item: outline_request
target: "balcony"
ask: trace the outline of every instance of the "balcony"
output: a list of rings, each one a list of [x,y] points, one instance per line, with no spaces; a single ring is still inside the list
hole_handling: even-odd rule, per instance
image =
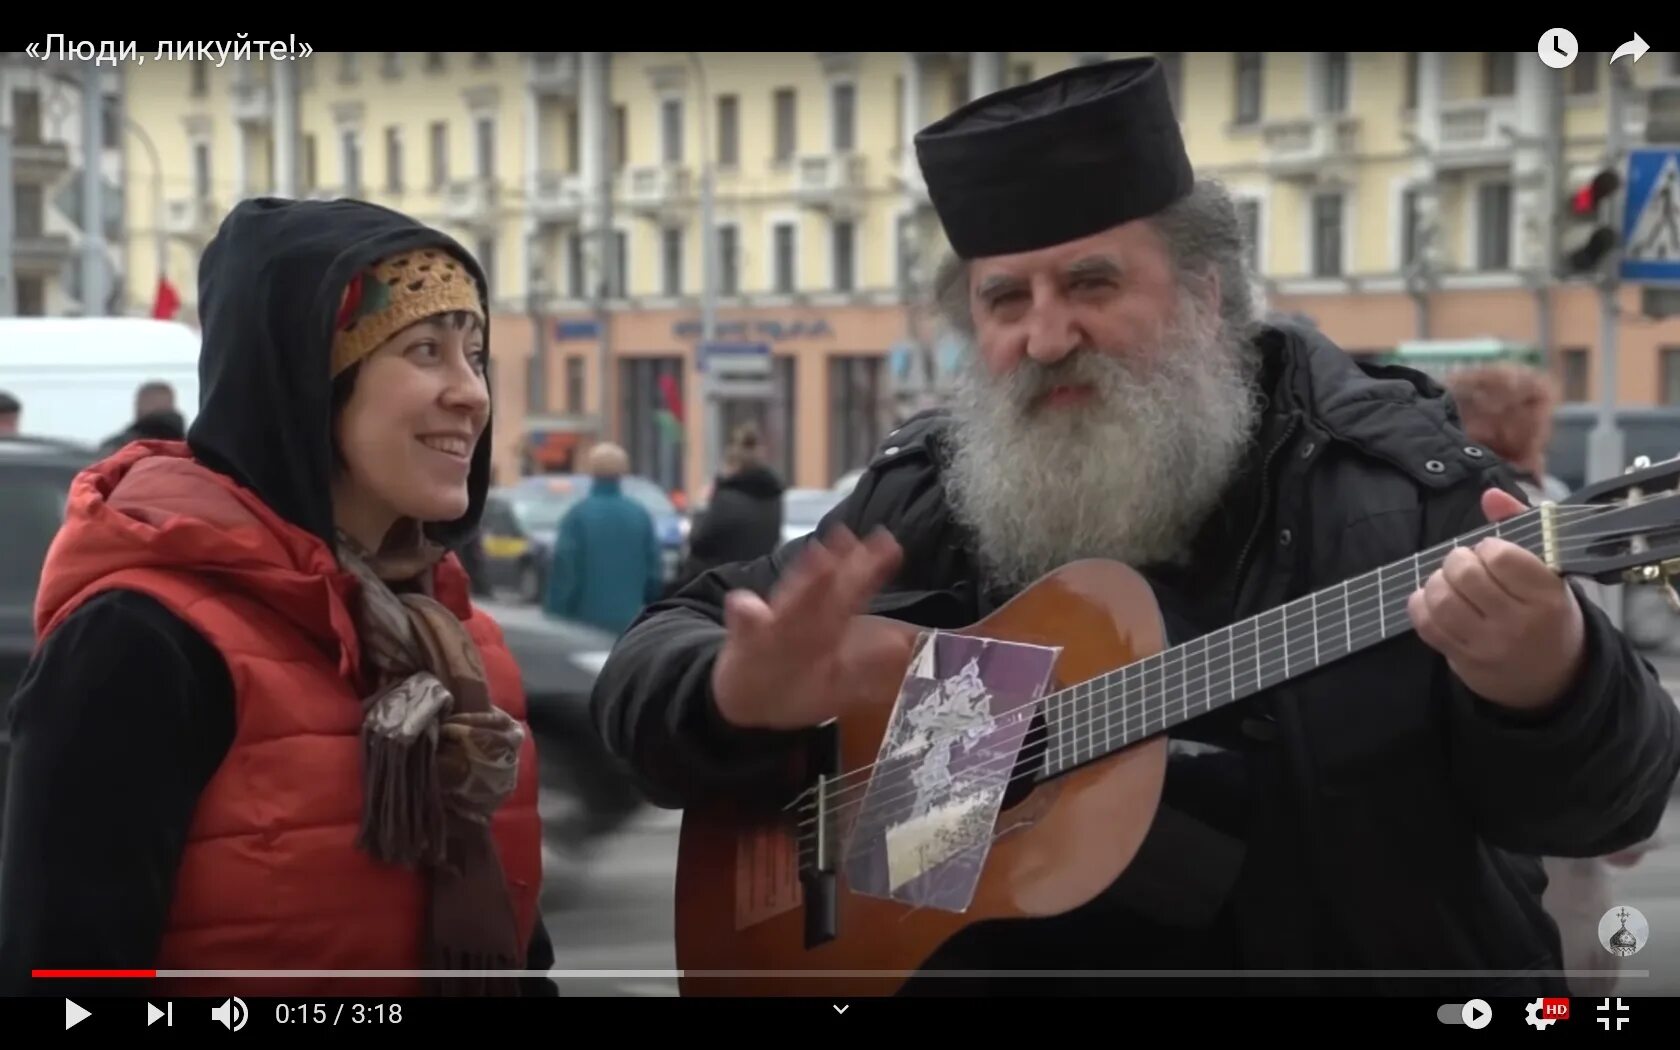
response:
[[[237,122],[266,124],[273,119],[273,98],[272,85],[268,81],[253,79],[235,81],[231,93],[233,115]]]
[[[1509,164],[1512,151],[1512,141],[1506,129],[1516,130],[1515,100],[1504,98],[1485,98],[1446,103],[1440,109],[1440,136],[1436,148],[1436,164],[1444,168]]]
[[[219,220],[219,212],[214,204],[206,198],[195,196],[165,200],[163,226],[167,235],[193,240],[205,240],[214,233]]]
[[[629,171],[626,198],[627,206],[638,214],[661,221],[673,221],[685,217],[695,198],[697,189],[691,168],[678,164],[636,167]]]
[[[443,210],[446,218],[450,221],[467,225],[480,226],[494,222],[499,199],[499,187],[493,178],[479,177],[451,182],[443,189]]]
[[[70,165],[67,145],[62,142],[26,142],[14,140],[12,145],[13,179],[20,184],[45,184],[55,182],[69,171]]]
[[[552,222],[576,222],[581,218],[585,197],[583,182],[580,175],[572,173],[543,172],[538,174],[533,202],[533,211],[540,220]]]
[[[1262,129],[1263,155],[1268,171],[1274,176],[1285,178],[1320,177],[1342,165],[1351,163],[1359,151],[1360,123],[1357,117],[1341,115],[1324,115],[1268,122]]]
[[[807,206],[834,212],[854,212],[860,208],[866,187],[867,160],[863,155],[845,154],[841,155],[813,155],[800,158],[797,166],[795,192],[800,201]]]
[[[530,85],[536,93],[574,97],[579,89],[579,65],[577,52],[533,52],[531,56],[530,71]]]
[[[37,233],[28,235],[20,234],[13,238],[13,263],[19,273],[35,276],[57,274],[71,259],[75,249],[69,236],[62,234]]]

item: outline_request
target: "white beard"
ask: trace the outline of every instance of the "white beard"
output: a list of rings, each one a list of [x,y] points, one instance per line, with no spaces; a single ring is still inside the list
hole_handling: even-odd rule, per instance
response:
[[[1188,294],[1181,296],[1177,318],[1142,355],[1120,356],[1085,348],[1048,367],[1026,358],[1009,376],[991,378],[976,357],[960,379],[953,403],[955,449],[947,490],[958,518],[975,533],[981,557],[997,583],[1019,589],[1067,562],[1084,558],[1107,558],[1135,565],[1186,560],[1195,532],[1238,470],[1259,417],[1258,354]],[[1074,407],[1028,410],[1035,398],[1059,384],[1089,384],[1096,397]]]

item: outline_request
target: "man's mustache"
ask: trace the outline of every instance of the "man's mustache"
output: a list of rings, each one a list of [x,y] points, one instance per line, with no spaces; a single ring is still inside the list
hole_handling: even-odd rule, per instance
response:
[[[1114,355],[1092,348],[1078,348],[1054,363],[1045,364],[1030,358],[1024,359],[1001,385],[1002,392],[1013,406],[1022,409],[1028,408],[1057,388],[1064,386],[1089,386],[1101,391],[1128,377],[1129,371],[1124,362]]]

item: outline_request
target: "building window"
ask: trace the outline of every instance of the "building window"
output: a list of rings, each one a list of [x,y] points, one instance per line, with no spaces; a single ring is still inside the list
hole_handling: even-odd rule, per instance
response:
[[[205,97],[208,93],[208,63],[202,59],[196,59],[191,64],[190,94],[195,97]]]
[[[354,196],[361,192],[361,157],[357,133],[352,130],[346,130],[341,132],[342,178],[346,194]]]
[[[1419,93],[1421,52],[1406,52],[1404,56],[1404,107],[1406,111],[1414,111],[1418,108]]]
[[[566,411],[572,414],[581,414],[585,411],[586,393],[585,370],[585,361],[583,357],[574,355],[565,358]]]
[[[633,473],[652,479],[668,492],[685,488],[684,454],[685,434],[671,426],[663,386],[674,383],[680,405],[686,403],[683,360],[679,357],[622,358],[619,362],[619,395],[620,431]]]
[[[424,54],[426,55],[426,62],[425,67],[427,72],[432,73],[439,73],[444,71],[446,67],[446,62],[445,53],[439,52],[429,52]]]
[[[107,95],[103,97],[101,113],[103,146],[107,149],[120,149],[122,144],[123,127],[121,107],[121,101],[117,96]]]
[[[772,288],[776,293],[785,294],[794,293],[796,286],[795,226],[791,223],[779,223],[774,226],[773,233],[774,242],[773,259],[774,270]]]
[[[212,185],[211,155],[209,143],[200,141],[193,144],[194,195],[201,201],[210,199]]]
[[[832,151],[836,154],[846,154],[855,150],[856,124],[855,104],[856,100],[856,86],[851,83],[837,83],[831,86],[831,111]]]
[[[1312,256],[1313,276],[1328,277],[1340,276],[1343,271],[1343,241],[1344,219],[1343,196],[1339,193],[1315,194],[1312,204]]]
[[[1237,213],[1249,268],[1254,272],[1258,273],[1260,265],[1259,242],[1259,231],[1261,203],[1258,199],[1249,198],[1236,200]]]
[[[1014,63],[1010,68],[1009,80],[1011,86],[1018,86],[1030,83],[1033,79],[1034,66],[1029,62]],[[1163,54],[1161,58],[1164,64],[1167,60],[1167,55]],[[1172,83],[1169,76],[1169,89]]]
[[[790,88],[776,89],[773,106],[774,124],[773,138],[774,160],[779,163],[792,161],[797,148],[797,129],[796,92]]]
[[[12,94],[14,142],[21,145],[40,144],[43,140],[42,116],[40,95],[38,91],[31,90],[14,90]]]
[[[317,142],[315,135],[311,134],[305,134],[302,140],[302,191],[307,192],[313,192],[319,185],[319,170],[318,165]]]
[[[1162,65],[1172,111],[1182,119],[1182,98],[1185,56],[1180,52],[1158,53],[1158,59]],[[1025,71],[1030,79],[1031,66],[1025,66]],[[1027,81],[1016,81],[1021,84]]]
[[[383,52],[382,57],[382,75],[388,79],[394,79],[399,77],[401,72],[401,52]]]
[[[1346,113],[1349,103],[1349,52],[1327,52],[1321,54],[1321,111],[1328,114]]]
[[[20,275],[15,279],[15,288],[16,308],[19,316],[46,316],[46,307],[45,283],[44,278],[38,276]]]
[[[339,80],[344,83],[353,83],[359,78],[359,52],[342,52],[340,56]]]
[[[627,111],[623,104],[614,106],[611,139],[611,154],[614,171],[623,171],[628,163]]]
[[[773,355],[771,359],[771,396],[767,399],[749,399],[725,398],[720,400],[723,435],[727,442],[742,425],[752,425],[762,437],[765,453],[765,463],[789,485],[794,475],[796,435],[794,412],[796,361],[792,355]]]
[[[896,155],[902,155],[904,145],[907,135],[906,125],[907,121],[907,79],[903,76],[897,76],[894,81],[894,128],[893,149]]]
[[[884,436],[883,416],[885,367],[884,359],[878,355],[860,356],[834,355],[829,358],[829,447],[828,462],[830,483],[847,473],[870,463]]]
[[[739,98],[733,94],[718,97],[717,104],[718,134],[717,151],[717,163],[720,167],[731,168],[739,165]]]
[[[609,297],[624,298],[629,294],[628,235],[626,231],[615,230],[612,238],[613,256],[611,269],[612,277],[609,288]]]
[[[38,238],[45,235],[45,199],[42,185],[30,183],[14,183],[13,189],[14,225],[14,236],[20,238]]]
[[[1660,404],[1667,406],[1680,406],[1680,347],[1669,346],[1659,349],[1660,361]]]
[[[666,297],[676,297],[683,294],[683,230],[679,228],[667,228],[662,231],[663,293]]]
[[[490,117],[480,117],[475,121],[477,154],[477,174],[479,178],[488,180],[494,179],[496,174],[495,133],[494,119]]]
[[[497,244],[494,237],[480,237],[477,241],[475,254],[484,274],[490,298],[494,300],[498,287],[496,258]]]
[[[1477,200],[1477,269],[1497,271],[1509,269],[1511,263],[1512,215],[1512,186],[1505,182],[1487,182],[1478,187]]]
[[[1263,52],[1240,52],[1235,54],[1236,74],[1235,123],[1242,125],[1255,123],[1260,120],[1263,107],[1262,82],[1263,66]]]
[[[1401,262],[1402,269],[1411,267],[1419,261],[1419,190],[1414,187],[1407,187],[1401,195],[1402,253]]]
[[[850,292],[855,288],[855,224],[849,221],[834,222],[832,227],[831,262],[833,286],[835,291]]]
[[[473,54],[473,60],[475,68],[485,69],[494,67],[494,52],[477,52]]]
[[[587,297],[586,284],[586,267],[583,236],[577,232],[570,232],[567,236],[567,267],[569,296],[574,299],[583,299]]]
[[[681,99],[668,98],[661,101],[662,159],[668,165],[680,164],[683,158],[683,104]]]
[[[566,173],[575,174],[580,173],[581,157],[581,136],[580,117],[576,110],[569,110],[566,115]]]
[[[1487,97],[1508,97],[1515,94],[1516,82],[1516,69],[1515,52],[1488,52],[1483,54],[1482,70],[1483,88],[1483,95]]]
[[[717,227],[715,233],[716,241],[717,289],[720,296],[733,296],[739,294],[739,228],[731,225]]]
[[[1561,400],[1570,403],[1586,402],[1590,395],[1589,368],[1589,354],[1586,348],[1569,348],[1561,351],[1559,357]]]
[[[1572,95],[1591,95],[1598,91],[1598,61],[1602,60],[1601,56],[1595,53],[1581,53],[1576,61],[1568,67],[1566,75],[1567,92]]]
[[[430,124],[430,155],[431,187],[435,190],[442,188],[447,182],[449,176],[447,122],[439,121]]]
[[[399,194],[403,189],[402,171],[402,149],[400,129],[394,126],[387,128],[386,135],[387,190]]]

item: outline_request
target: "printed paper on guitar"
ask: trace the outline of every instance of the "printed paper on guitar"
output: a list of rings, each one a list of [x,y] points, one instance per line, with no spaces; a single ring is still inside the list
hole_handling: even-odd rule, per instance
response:
[[[855,893],[901,901],[911,905],[960,912],[970,905],[989,851],[995,822],[1026,734],[1060,653],[1059,648],[926,631],[919,636],[852,834],[845,861],[846,880]]]

